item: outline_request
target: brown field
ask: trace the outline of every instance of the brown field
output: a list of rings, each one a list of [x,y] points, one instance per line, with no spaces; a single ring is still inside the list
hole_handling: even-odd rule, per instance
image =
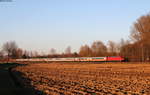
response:
[[[20,72],[24,74],[23,75],[18,77],[20,77],[22,81],[26,86],[31,85],[36,89],[42,91],[48,95],[64,95],[62,94],[69,95],[120,95],[150,95],[150,64],[130,64],[120,63],[114,64],[116,63],[100,64],[77,64],[65,63],[67,64],[57,63],[50,63],[52,64],[44,63],[39,64],[41,63],[37,64],[32,64],[24,66],[20,66],[13,69],[14,73],[19,75],[21,75],[16,72]],[[29,81],[25,80],[27,79],[31,80]]]

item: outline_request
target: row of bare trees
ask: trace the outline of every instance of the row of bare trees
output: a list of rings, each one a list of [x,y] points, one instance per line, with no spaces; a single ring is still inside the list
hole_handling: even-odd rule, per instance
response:
[[[85,45],[81,46],[79,53],[79,55],[84,57],[84,56],[88,57],[93,56],[95,57],[100,56],[107,56],[108,54],[108,50],[109,49],[109,53],[111,53],[112,55],[116,55],[112,53],[117,52],[115,50],[116,46],[115,48],[115,43],[111,41],[109,41],[109,45],[108,43],[109,47],[108,49],[107,46],[102,42],[100,41],[94,41],[91,46]]]
[[[122,56],[126,58],[130,61],[150,61],[150,14],[146,14],[148,15],[141,16],[133,25],[132,30],[131,28],[130,40],[125,40],[121,39],[120,42],[117,43],[113,41],[108,41],[107,45],[106,45],[101,41],[95,41],[90,45],[85,44],[80,47],[79,53],[75,52],[72,53],[71,48],[70,46],[67,47],[64,53],[60,54],[58,54],[54,48],[50,49],[50,53],[48,54],[39,54],[38,52],[26,51],[18,47],[16,43],[13,41],[7,42],[3,44],[2,49],[1,51],[0,49],[0,58],[22,58],[39,57],[37,58],[46,57],[86,57],[111,56]]]
[[[71,51],[71,47],[69,46],[66,48],[64,53],[60,54],[59,55],[56,51],[56,49],[52,48],[50,49],[50,53],[48,54],[43,53],[39,53],[36,51],[30,51],[24,50],[18,47],[18,46],[15,41],[11,41],[4,43],[2,47],[2,50],[0,50],[0,59],[8,59],[13,58],[11,59],[20,58],[38,58],[53,57],[51,58],[60,57],[77,57],[78,55],[78,53],[74,52],[73,54]]]
[[[122,55],[126,56],[130,61],[150,61],[150,14],[149,14],[142,16],[138,19],[137,20],[133,25],[130,36],[131,40],[131,42],[126,43],[122,49],[121,51]]]
[[[0,56],[1,60],[3,58],[43,58],[50,57],[48,58],[65,57],[94,57],[111,56],[122,56],[127,58],[131,60],[130,61],[145,61],[149,56],[149,51],[147,47],[144,47],[144,43],[141,49],[140,45],[142,45],[137,42],[130,44],[132,43],[128,41],[124,41],[123,39],[118,43],[116,43],[112,41],[108,41],[107,45],[106,45],[101,41],[94,41],[91,46],[87,45],[84,45],[80,47],[79,53],[75,52],[72,53],[71,51],[71,47],[70,46],[66,48],[65,52],[61,54],[56,53],[56,49],[52,48],[51,50],[50,48],[50,53],[48,54],[40,54],[37,52],[35,52],[31,51],[31,52],[24,50],[20,48],[18,48],[17,44],[13,41],[8,42],[4,43],[1,51],[0,52]],[[143,60],[142,59],[143,57]]]
[[[56,49],[52,48],[50,49],[50,53],[48,54],[40,54],[37,52],[29,51],[31,52],[22,49],[18,47],[18,45],[13,41],[9,41],[11,42],[7,42],[3,44],[2,49],[0,52],[0,58],[4,57],[11,58],[28,58],[33,57],[31,58],[36,57],[81,57],[79,56],[83,57],[94,56],[94,57],[99,56],[114,56],[118,54],[117,45],[115,42],[111,41],[109,41],[107,46],[101,41],[94,41],[91,46],[85,45],[81,46],[80,51],[79,49],[79,53],[75,52],[73,52],[71,51],[71,47],[69,46],[66,48],[64,53],[60,54],[59,55],[56,51]]]
[[[22,50],[21,48],[18,48],[18,46],[15,41],[9,41],[11,42],[7,42],[3,44],[2,49],[1,51],[0,49],[0,58],[22,58],[26,56],[27,54],[26,55],[27,52]]]
[[[93,43],[92,46],[85,45],[81,47],[79,54],[82,56],[115,56],[117,55],[122,56],[128,59],[128,61],[150,61],[150,12],[149,14],[142,16],[136,20],[136,21],[133,25],[130,35],[130,39],[125,41],[126,40],[120,39],[122,40],[118,43],[112,42],[114,41],[109,41],[107,47],[101,42],[99,41]]]

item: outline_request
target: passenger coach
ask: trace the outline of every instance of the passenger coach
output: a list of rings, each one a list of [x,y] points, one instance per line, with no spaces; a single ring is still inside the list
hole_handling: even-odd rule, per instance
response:
[[[15,61],[24,61],[35,62],[33,61],[38,62],[49,62],[62,61],[66,62],[70,61],[71,63],[71,61],[76,62],[120,62],[124,61],[124,58],[120,56],[113,56],[109,57],[80,57],[66,58],[36,58],[22,59],[15,59]]]

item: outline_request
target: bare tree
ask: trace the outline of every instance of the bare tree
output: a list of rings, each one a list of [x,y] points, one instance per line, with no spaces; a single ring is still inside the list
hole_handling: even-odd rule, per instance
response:
[[[24,50],[23,53],[22,57],[25,58],[29,58],[30,56],[28,51]]]
[[[65,51],[65,54],[71,54],[71,48],[72,47],[68,46]]]
[[[74,52],[73,55],[73,57],[78,57],[79,56],[77,52]]]
[[[81,46],[79,53],[80,56],[84,57],[88,57],[92,55],[92,51],[90,47],[87,45],[83,45],[85,46]]]
[[[135,22],[133,28],[131,32],[131,38],[137,41],[143,40],[141,41],[145,40],[144,41],[150,40],[147,38],[150,38],[150,14],[144,16],[142,16]]]
[[[141,38],[140,36],[141,36],[139,32],[136,32],[138,31],[134,28],[136,27],[132,28],[130,35],[130,39],[134,42],[138,42],[142,39]]]
[[[0,59],[4,57],[4,55],[3,51],[0,51]]]
[[[19,48],[18,47],[16,43],[17,42],[12,41],[8,42],[7,42],[3,44],[3,50],[7,55],[9,59],[10,57],[13,58],[14,52],[15,51]]]
[[[138,19],[137,20],[134,24],[131,32],[130,36],[136,47],[136,49],[138,49],[136,54],[139,56],[141,56],[141,58],[139,58],[143,61],[146,61],[150,59],[150,48],[149,50],[150,46],[150,14],[149,14],[142,16]],[[141,52],[138,52],[139,51]]]
[[[23,54],[23,50],[20,48],[18,48],[14,50],[12,54],[12,57],[15,58],[22,58]]]
[[[56,53],[56,49],[52,48],[50,50],[50,55],[55,55]]]
[[[39,53],[37,51],[33,51],[33,53],[32,51],[33,57],[39,57]]]
[[[116,43],[112,41],[108,41],[108,50],[111,56],[115,56],[117,53],[117,44]]]
[[[30,51],[29,54],[30,57],[34,58],[35,56],[35,58],[38,57],[39,57],[39,55],[37,51]],[[44,52],[43,53],[45,56]]]
[[[93,43],[91,47],[91,51],[92,49],[93,56],[105,56],[107,52],[107,47],[103,44],[104,43],[100,41],[97,41],[93,42]]]

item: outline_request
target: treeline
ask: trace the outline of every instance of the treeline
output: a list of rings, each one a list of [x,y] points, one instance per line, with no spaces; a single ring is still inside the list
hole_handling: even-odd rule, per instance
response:
[[[120,46],[118,46],[122,44],[118,44],[112,41],[109,41],[107,45],[106,45],[101,41],[94,41],[91,46],[85,45],[81,46],[79,52],[73,52],[71,51],[71,47],[69,46],[65,49],[64,53],[60,54],[57,53],[56,50],[57,49],[51,48],[49,53],[47,54],[39,54],[38,52],[34,51],[27,51],[22,49],[18,47],[17,43],[14,41],[9,41],[11,42],[7,42],[3,44],[2,49],[0,52],[0,58],[14,58],[12,59],[19,58],[48,58],[65,57],[90,57],[107,56],[118,56],[120,52]],[[121,41],[124,42],[124,40]]]
[[[128,40],[121,39],[120,42],[117,43],[113,41],[109,41],[107,42],[109,43],[105,44],[101,41],[95,41],[90,45],[85,44],[80,47],[79,52],[71,52],[71,48],[69,45],[66,49],[64,53],[60,54],[58,54],[54,48],[50,49],[50,50],[49,54],[40,54],[37,52],[29,51],[31,52],[22,49],[17,46],[16,42],[12,41],[4,43],[1,50],[0,51],[0,57],[1,59],[8,58],[47,58],[66,57],[92,57],[111,56],[122,56],[127,59],[125,60],[132,61],[150,61],[150,14],[149,14],[142,16],[134,23],[130,33],[130,39]]]
[[[124,45],[124,46],[121,51],[122,55],[126,57],[131,61],[150,61],[150,14],[148,14],[143,16],[142,16],[138,19],[137,20],[133,25],[132,29],[131,30],[130,39],[131,37],[131,42],[128,43]]]

